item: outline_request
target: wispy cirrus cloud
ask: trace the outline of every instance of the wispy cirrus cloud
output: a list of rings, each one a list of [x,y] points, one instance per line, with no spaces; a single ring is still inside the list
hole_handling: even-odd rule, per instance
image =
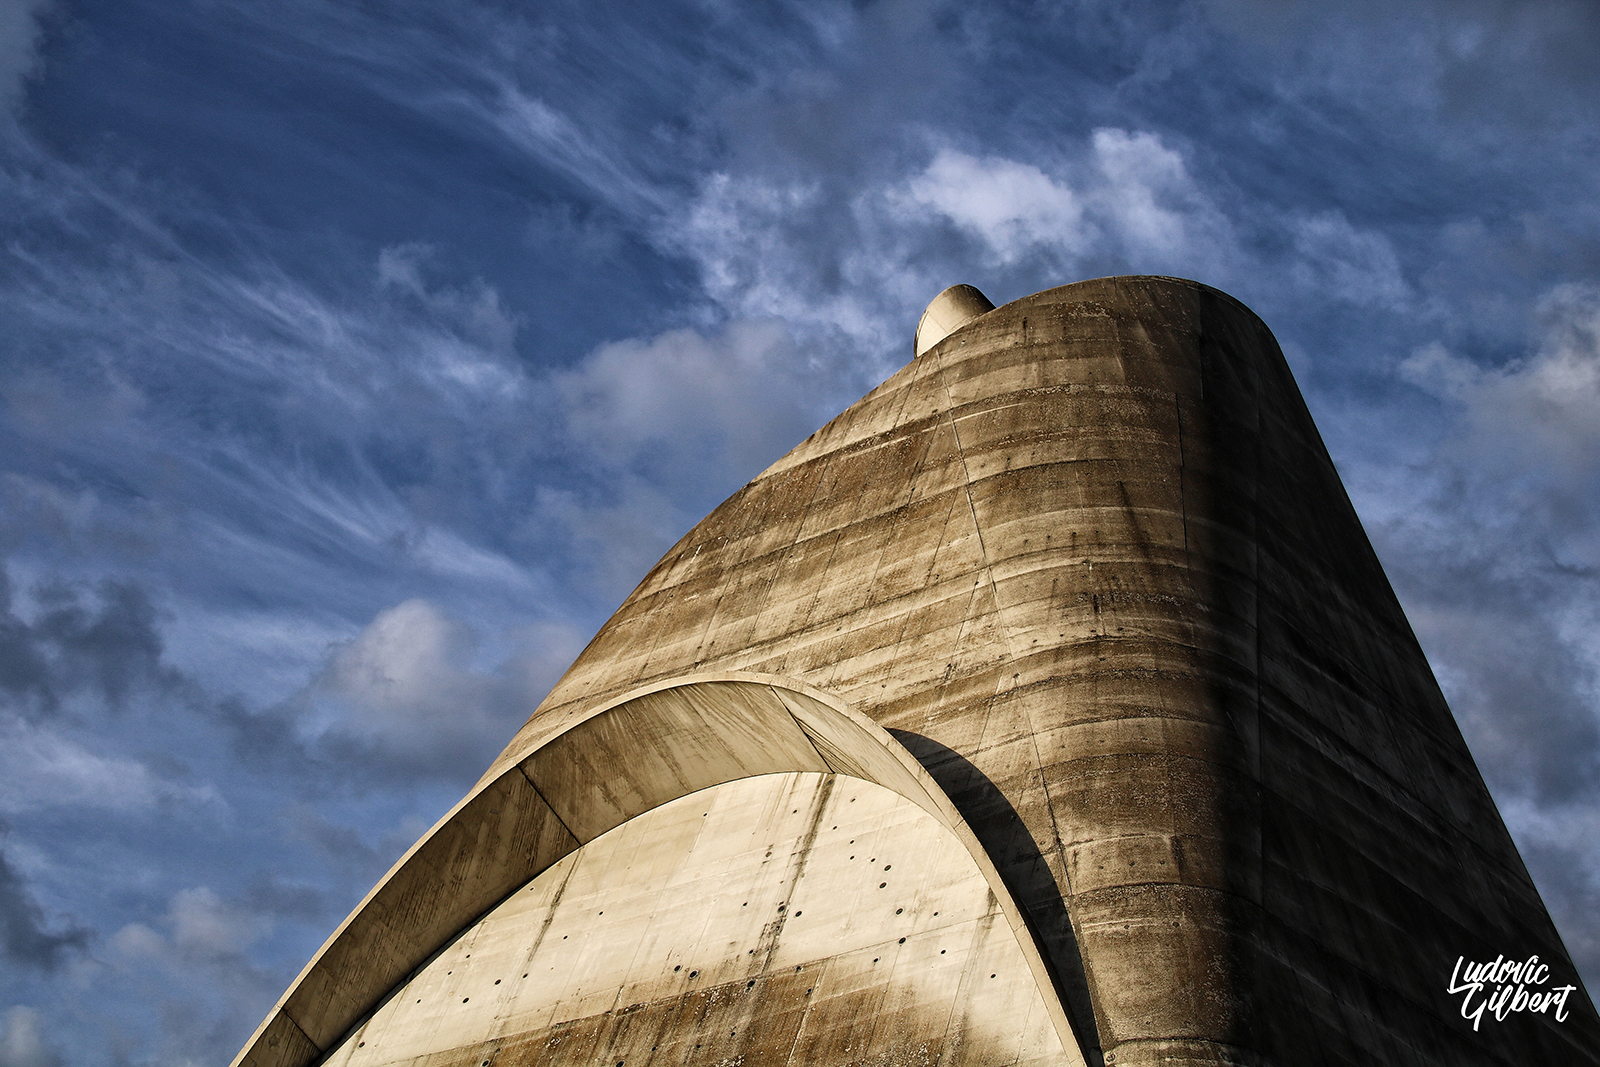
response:
[[[5,1017],[3,1056],[87,1063],[224,1060],[348,905],[445,808],[646,566],[718,500],[906,359],[917,313],[946,284],[972,281],[1000,301],[1091,274],[1187,274],[1239,295],[1277,331],[1567,940],[1593,976],[1595,663],[1592,294],[1600,252],[1592,110],[1597,19],[1580,0],[1287,4],[1216,0],[1139,7],[1084,0],[1035,10],[930,4],[529,8],[400,0],[382,14],[326,0],[10,3],[0,8],[0,511],[12,600],[0,638],[0,696],[13,759],[6,856],[32,944],[81,933],[93,954],[61,942],[54,968],[0,968],[0,1003],[33,1006]],[[261,882],[267,870],[303,872],[305,885]]]
[[[24,80],[35,72],[40,62],[38,47],[42,33],[38,18],[48,5],[49,0],[0,0],[0,113],[8,112],[15,107],[21,94]]]

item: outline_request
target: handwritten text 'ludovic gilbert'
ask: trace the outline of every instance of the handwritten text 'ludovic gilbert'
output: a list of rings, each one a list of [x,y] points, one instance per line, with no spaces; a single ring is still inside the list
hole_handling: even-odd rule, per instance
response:
[[[1446,991],[1451,994],[1464,994],[1461,1016],[1472,1020],[1476,1031],[1486,1010],[1498,1021],[1503,1021],[1508,1014],[1521,1011],[1543,1013],[1554,1009],[1556,1021],[1566,1021],[1567,997],[1577,987],[1568,985],[1545,990],[1536,989],[1549,980],[1549,969],[1535,954],[1524,961],[1505,960],[1502,955],[1487,963],[1467,962],[1459,956]]]

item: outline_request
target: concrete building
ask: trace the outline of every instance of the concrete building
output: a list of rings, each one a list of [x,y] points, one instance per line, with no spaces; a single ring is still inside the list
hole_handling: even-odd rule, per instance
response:
[[[310,963],[236,1061],[258,1067],[418,1065],[1099,1064],[1600,1064],[1600,1023],[1479,775],[1269,332],[1243,305],[1204,285],[1164,278],[1112,278],[1061,287],[995,309],[970,286],[941,293],[919,325],[913,361],[730,498],[679,542],[621,606],[468,796],[397,864]],[[1537,957],[1548,970],[1523,969],[1521,1010],[1467,1017],[1509,977],[1505,966],[1463,991],[1471,965]]]

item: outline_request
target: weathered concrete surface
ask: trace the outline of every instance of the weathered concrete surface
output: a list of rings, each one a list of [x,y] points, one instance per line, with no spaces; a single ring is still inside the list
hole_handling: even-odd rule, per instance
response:
[[[1054,971],[1047,981],[1109,1063],[1431,1064],[1600,1063],[1600,1022],[1580,987],[1565,1022],[1523,1014],[1473,1029],[1446,988],[1454,961],[1542,956],[1560,985],[1577,979],[1343,490],[1269,331],[1237,301],[1189,281],[1128,277],[1079,283],[1014,302],[957,328],[717,509],[664,558],[601,631],[466,801],[432,836],[448,841],[516,805],[477,804],[542,750],[627,690],[705,671],[753,672],[842,704],[891,731],[941,785],[1023,909]],[[396,870],[384,884],[416,896],[419,927],[468,926],[426,889],[426,863]],[[281,1037],[328,1049],[326,1029],[372,989],[369,980],[340,1012]],[[322,954],[386,961],[389,989],[402,958],[362,949],[358,935]],[[251,1050],[298,1011],[293,990]],[[246,1052],[248,1063],[303,1064],[300,1058]],[[637,736],[638,753],[665,737]]]
[[[1526,1015],[1473,1032],[1447,994],[1451,964],[1540,953],[1564,982],[1577,979],[1378,563],[1269,331],[1243,306],[1206,286],[1152,277],[1090,281],[1035,295],[978,318],[930,349],[731,498],[684,538],[626,601],[507,750],[508,761],[574,708],[658,676],[705,669],[738,669],[806,679],[895,732],[927,761],[981,839],[991,828],[1011,826],[1005,804],[1029,832],[1024,841],[999,828],[985,842],[1026,908],[1049,917],[1064,900],[1087,968],[1103,1048],[1120,1063],[1600,1063],[1600,1027],[1586,998],[1564,1023]],[[1062,953],[1069,931],[1043,931]]]
[[[657,1065],[686,1063],[805,1064],[883,1063],[1057,1066],[1069,1062],[1012,930],[965,849],[937,819],[893,791],[839,775],[798,772],[743,779],[694,793],[626,822],[563,859],[510,897],[433,959],[327,1059],[329,1067],[384,1067],[422,1062]]]
[[[348,1035],[451,940],[567,855],[681,797],[752,778],[796,771],[825,774],[890,790],[929,815],[965,853],[970,876],[983,883],[994,912],[1002,917],[1025,971],[1010,974],[1006,984],[1032,989],[1056,1035],[1052,1062],[1084,1067],[1084,1057],[1058,992],[1059,984],[1028,922],[987,853],[944,792],[904,747],[878,726],[803,683],[727,673],[690,675],[643,687],[565,718],[514,763],[485,779],[398,862],[314,957],[234,1061],[241,1067],[306,1067],[347,1042]],[[473,1048],[417,1053],[416,1063],[480,1063]],[[415,1048],[416,1034],[400,1034],[395,1046]],[[957,1011],[965,1001],[946,997],[945,1013]],[[615,934],[591,930],[597,947]]]

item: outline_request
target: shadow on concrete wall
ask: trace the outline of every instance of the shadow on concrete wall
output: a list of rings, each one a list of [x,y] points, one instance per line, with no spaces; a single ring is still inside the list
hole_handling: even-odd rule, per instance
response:
[[[1054,876],[1026,825],[1002,792],[981,771],[959,753],[924,736],[892,728],[887,731],[909,751],[950,798],[997,867],[1002,879],[1019,905],[1052,974],[1056,990],[1080,1039],[1086,1061],[1094,1067],[1102,1065],[1097,1027],[1082,958],[1070,917]]]

